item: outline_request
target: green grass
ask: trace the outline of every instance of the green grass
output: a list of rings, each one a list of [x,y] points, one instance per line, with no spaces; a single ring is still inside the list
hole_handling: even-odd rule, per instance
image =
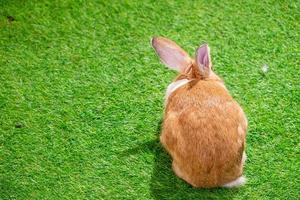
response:
[[[129,1],[37,0],[18,0],[12,1],[0,0],[0,190],[0,199],[173,199],[300,199],[300,147],[299,143],[300,125],[300,33],[300,1],[208,1],[133,1]],[[160,63],[149,43],[150,38],[155,35],[169,37],[183,47],[192,55],[199,44],[205,41],[210,44],[215,71],[222,77],[231,93],[243,107],[249,120],[249,129],[247,137],[247,149],[248,159],[244,170],[249,184],[239,189],[214,189],[208,190],[194,189],[176,177],[171,170],[169,157],[158,142],[159,127],[162,116],[164,91],[175,75]],[[262,64],[269,65],[269,71],[265,76],[260,73]],[[9,22],[6,16],[13,16],[16,20]]]

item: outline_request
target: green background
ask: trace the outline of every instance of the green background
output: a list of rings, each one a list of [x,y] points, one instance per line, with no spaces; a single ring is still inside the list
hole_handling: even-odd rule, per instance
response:
[[[0,0],[0,186],[0,199],[276,199],[300,199],[299,169],[300,83],[299,59],[300,55],[300,1],[138,1],[36,0],[20,0],[10,1]],[[248,182],[244,187],[232,190],[222,189],[194,189],[176,177],[171,170],[170,159],[158,142],[158,137],[163,110],[164,91],[176,74],[162,66],[150,45],[150,37],[159,35],[170,38],[178,43],[192,55],[199,44],[207,41],[210,45],[215,72],[223,78],[233,97],[242,105],[249,121],[249,129],[247,137],[247,160],[245,171]],[[260,68],[266,63],[269,67],[268,73],[263,75]],[[15,20],[9,20],[6,16],[13,16]]]

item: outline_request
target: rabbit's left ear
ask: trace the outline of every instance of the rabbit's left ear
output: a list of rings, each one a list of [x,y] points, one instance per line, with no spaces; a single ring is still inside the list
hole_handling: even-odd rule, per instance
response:
[[[158,55],[163,63],[168,67],[177,71],[184,73],[187,67],[189,67],[192,62],[192,61],[188,54],[180,47],[174,42],[166,38],[162,37],[155,37],[153,38],[152,39],[152,45]]]
[[[202,44],[196,51],[196,57],[195,55],[196,63],[197,65],[200,73],[203,78],[205,78],[209,76],[211,71],[212,64],[211,63],[210,53],[210,49],[208,45],[209,44]]]

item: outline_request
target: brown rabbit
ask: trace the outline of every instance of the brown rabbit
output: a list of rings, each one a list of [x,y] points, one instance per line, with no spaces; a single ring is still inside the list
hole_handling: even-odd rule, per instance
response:
[[[230,95],[223,82],[212,70],[212,65],[210,57],[210,50],[207,44],[200,46],[196,51],[195,59],[191,59],[187,53],[171,40],[161,37],[154,37],[152,40],[152,45],[163,63],[172,69],[176,70],[180,73],[172,84],[168,86],[166,94],[166,103],[163,126],[160,140],[162,144],[171,156],[173,160],[172,167],[176,175],[195,187],[205,188],[218,187],[236,187],[244,184],[247,180],[242,176],[243,170],[243,166],[246,159],[245,148],[245,142],[247,126],[247,119],[242,109],[239,105]]]

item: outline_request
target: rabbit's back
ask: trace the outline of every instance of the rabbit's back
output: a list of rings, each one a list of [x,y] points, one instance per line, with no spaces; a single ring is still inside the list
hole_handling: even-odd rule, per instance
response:
[[[242,174],[242,166],[241,162],[244,149],[245,138],[247,123],[245,116],[240,106],[236,103],[222,84],[215,81],[198,81],[194,80],[179,88],[169,97],[165,112],[165,116],[161,141],[171,155],[174,161],[181,170],[188,182],[191,182],[194,186],[203,187],[215,187],[226,183],[238,177]]]

